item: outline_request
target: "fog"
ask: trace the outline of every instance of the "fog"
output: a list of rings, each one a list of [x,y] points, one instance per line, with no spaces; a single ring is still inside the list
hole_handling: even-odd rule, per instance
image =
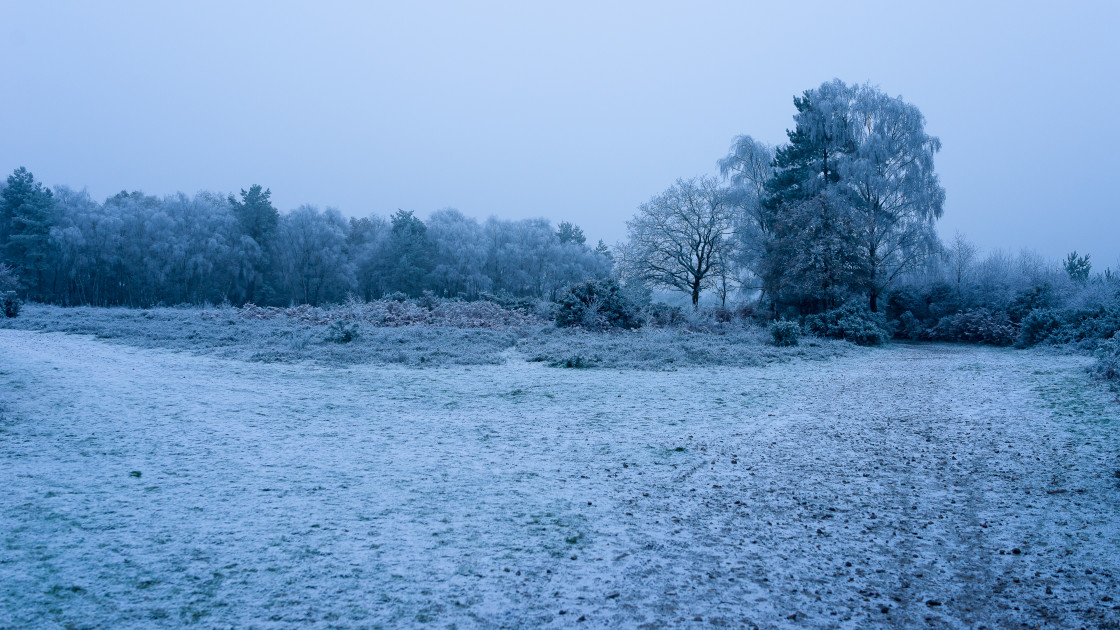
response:
[[[276,206],[286,211],[306,202],[339,209],[345,217],[410,210],[422,216],[452,206],[473,217],[568,219],[582,226],[590,240],[620,241],[637,206],[682,177],[715,173],[734,136],[746,133],[769,143],[781,143],[792,124],[792,97],[831,78],[870,83],[917,106],[944,145],[936,164],[947,194],[941,235],[962,231],[984,249],[1034,249],[1054,259],[1074,249],[1091,253],[1098,268],[1118,264],[1120,213],[1112,189],[1120,130],[1110,122],[1119,96],[1115,73],[1120,10],[1114,3],[976,5],[972,3],[860,3],[758,6],[738,3],[602,5],[598,3],[441,5],[340,3],[69,3],[6,3],[0,41],[5,64],[0,165],[6,173],[23,164],[47,184],[86,187],[96,200],[126,189],[157,195],[204,190],[235,191],[255,183],[271,188]]]

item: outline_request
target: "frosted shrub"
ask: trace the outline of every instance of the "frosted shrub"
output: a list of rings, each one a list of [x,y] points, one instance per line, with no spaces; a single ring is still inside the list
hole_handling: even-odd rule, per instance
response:
[[[19,279],[14,270],[10,267],[0,262],[0,308],[5,316],[11,318],[16,317],[19,313],[21,304],[16,292],[19,287]]]
[[[343,320],[335,320],[329,327],[325,339],[330,342],[337,343],[349,343],[357,339],[360,335],[360,330],[357,322],[350,322]]]
[[[864,346],[881,345],[891,338],[891,330],[883,313],[873,313],[865,306],[850,302],[838,308],[805,318],[805,323],[808,330],[822,336],[843,339]]]
[[[0,294],[0,310],[2,310],[5,317],[13,318],[19,315],[21,303],[15,291],[2,291]]]
[[[556,326],[561,327],[581,327],[592,330],[601,330],[611,328],[637,328],[639,324],[636,311],[622,293],[618,284],[612,280],[589,280],[567,287],[561,294],[557,301]]]
[[[1022,322],[1033,310],[1050,308],[1053,302],[1052,290],[1049,284],[1040,284],[1019,292],[1008,307],[1008,314],[1013,322]]]
[[[913,341],[917,341],[922,339],[926,336],[927,332],[921,321],[910,311],[908,310],[900,314],[898,328],[895,334],[896,337]]]
[[[1062,319],[1059,313],[1053,309],[1039,308],[1031,311],[1023,318],[1020,329],[1020,333],[1017,345],[1021,347],[1028,347],[1048,340],[1050,336],[1062,326]]]
[[[679,325],[686,320],[686,316],[681,308],[661,303],[653,303],[645,307],[642,311],[642,317],[648,326],[662,327]]]
[[[941,318],[931,332],[934,339],[945,341],[959,341],[1003,346],[1010,345],[1015,342],[1018,332],[1007,313],[1000,311],[994,312],[981,308]]]
[[[1108,339],[1101,343],[1097,351],[1097,362],[1095,369],[1098,376],[1112,383],[1114,388],[1120,388],[1120,331]]]
[[[799,325],[796,322],[787,320],[777,320],[770,325],[770,330],[772,341],[775,346],[782,347],[795,346],[798,344],[801,330]]]

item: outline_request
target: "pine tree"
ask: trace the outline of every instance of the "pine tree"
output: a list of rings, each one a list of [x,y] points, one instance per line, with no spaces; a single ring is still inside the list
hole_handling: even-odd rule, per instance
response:
[[[240,193],[241,201],[230,195],[228,199],[238,223],[241,233],[252,241],[247,244],[248,256],[248,264],[241,272],[242,302],[253,302],[260,298],[260,287],[269,271],[269,253],[271,249],[273,237],[280,220],[279,214],[270,201],[271,189],[264,189],[259,185],[252,185],[248,191],[242,189]]]
[[[7,179],[6,186],[0,194],[0,240],[5,260],[13,267],[26,284],[29,296],[42,298],[46,287],[45,276],[50,256],[50,229],[52,222],[53,196],[50,190],[43,187],[25,167],[19,167]]]

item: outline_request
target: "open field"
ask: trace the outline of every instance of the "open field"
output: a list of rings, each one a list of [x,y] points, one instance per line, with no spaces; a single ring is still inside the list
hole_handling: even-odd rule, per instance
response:
[[[315,627],[898,627],[1120,627],[1120,405],[1084,372],[1091,359],[1045,352],[927,344],[848,350],[825,362],[792,356],[769,364],[649,370],[552,368],[509,343],[490,364],[417,368],[390,364],[273,362],[141,348],[82,335],[0,329],[0,627],[286,627],[315,623]]]

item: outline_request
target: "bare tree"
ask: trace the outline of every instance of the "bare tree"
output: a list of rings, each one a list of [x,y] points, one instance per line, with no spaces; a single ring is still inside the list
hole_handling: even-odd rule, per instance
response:
[[[682,180],[641,206],[636,216],[627,223],[629,240],[621,250],[621,265],[627,275],[651,284],[688,293],[696,309],[703,289],[711,288],[720,275],[721,266],[728,258],[727,251],[732,245],[734,215],[727,192],[713,177]]]
[[[956,289],[958,304],[965,305],[964,288],[970,274],[977,251],[977,247],[958,231],[949,245],[947,252],[951,271]]]

